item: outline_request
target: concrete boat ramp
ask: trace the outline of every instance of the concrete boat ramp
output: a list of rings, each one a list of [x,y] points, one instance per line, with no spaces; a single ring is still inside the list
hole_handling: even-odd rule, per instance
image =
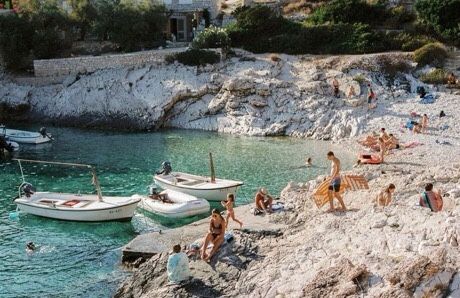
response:
[[[147,259],[158,253],[169,252],[172,250],[172,246],[176,244],[187,245],[192,243],[198,239],[204,237],[209,228],[209,217],[193,223],[177,228],[139,235],[122,248],[122,262],[132,262],[139,258]],[[235,208],[236,218],[240,219],[244,224],[243,229],[255,231],[276,231],[281,229],[284,225],[282,224],[270,222],[270,216],[263,215],[255,216],[250,212],[252,204],[238,207]],[[239,228],[238,224],[230,220],[230,222],[228,230]]]

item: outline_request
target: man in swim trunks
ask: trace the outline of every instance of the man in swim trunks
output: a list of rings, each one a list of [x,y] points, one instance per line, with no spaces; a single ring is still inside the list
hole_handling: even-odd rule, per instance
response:
[[[327,153],[327,159],[331,161],[331,183],[329,187],[329,193],[328,191],[330,207],[328,211],[329,212],[335,211],[333,200],[335,197],[339,202],[342,208],[338,211],[345,211],[347,210],[344,203],[342,198],[340,195],[341,180],[340,173],[340,160],[336,157],[332,151]]]

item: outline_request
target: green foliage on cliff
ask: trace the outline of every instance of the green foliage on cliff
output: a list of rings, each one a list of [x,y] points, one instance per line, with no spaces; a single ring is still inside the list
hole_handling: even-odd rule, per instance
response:
[[[425,24],[433,28],[439,35],[460,45],[460,0],[417,0],[415,7],[417,11],[419,19]]]
[[[414,59],[418,64],[420,66],[430,65],[434,66],[439,67],[443,66],[444,62],[448,58],[448,54],[445,46],[440,43],[431,43],[422,47],[414,52]]]
[[[199,66],[209,64],[214,64],[220,62],[220,55],[213,51],[204,50],[198,49],[191,49],[186,51],[173,54],[171,54],[165,57],[165,61],[168,63],[173,63],[176,61],[185,65],[192,66]]]

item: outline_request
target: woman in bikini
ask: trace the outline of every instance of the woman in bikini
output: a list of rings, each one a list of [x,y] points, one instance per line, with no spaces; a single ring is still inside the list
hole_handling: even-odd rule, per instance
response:
[[[236,219],[234,211],[234,194],[231,193],[227,195],[227,200],[221,202],[222,206],[226,208],[227,212],[226,224],[226,228],[228,228],[229,220],[230,218],[234,221],[238,223],[240,225],[240,229],[243,225],[243,223],[237,219]]]
[[[210,225],[209,230],[206,236],[203,246],[201,250],[201,258],[207,262],[209,262],[212,257],[217,251],[223,243],[224,239],[226,223],[224,219],[221,215],[219,211],[213,208],[211,215]],[[206,252],[208,245],[212,243],[213,245],[212,249],[208,256]]]

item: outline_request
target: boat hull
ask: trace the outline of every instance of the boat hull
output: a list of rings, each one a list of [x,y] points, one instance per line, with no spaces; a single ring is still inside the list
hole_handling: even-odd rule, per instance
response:
[[[51,141],[51,137],[41,135],[40,133],[9,129],[5,129],[5,134],[8,139],[8,140],[13,141],[18,143],[29,144],[39,144],[46,143]]]
[[[239,187],[243,185],[243,183],[238,181],[225,186],[219,187],[209,188],[197,188],[189,187],[185,185],[174,184],[174,183],[165,179],[160,175],[156,175],[154,178],[155,184],[163,189],[167,189],[176,191],[191,195],[198,198],[202,198],[208,201],[219,201],[226,200],[228,193],[236,193]]]
[[[117,221],[129,221],[133,216],[137,206],[140,200],[133,198],[128,203],[120,204],[113,204],[109,207],[88,209],[83,208],[79,209],[63,208],[59,207],[53,207],[53,205],[41,205],[26,198],[22,197],[23,198],[16,199],[15,202],[20,210],[27,213],[38,216],[43,217],[61,220],[71,221],[88,222]]]
[[[139,208],[151,213],[165,217],[170,218],[182,218],[189,217],[210,212],[210,204],[204,199],[199,199],[190,195],[177,192],[178,191],[167,190],[164,192],[168,194],[168,198],[174,202],[172,203],[166,203],[146,197],[140,197],[141,201],[138,206]],[[183,200],[177,200],[179,195]]]

